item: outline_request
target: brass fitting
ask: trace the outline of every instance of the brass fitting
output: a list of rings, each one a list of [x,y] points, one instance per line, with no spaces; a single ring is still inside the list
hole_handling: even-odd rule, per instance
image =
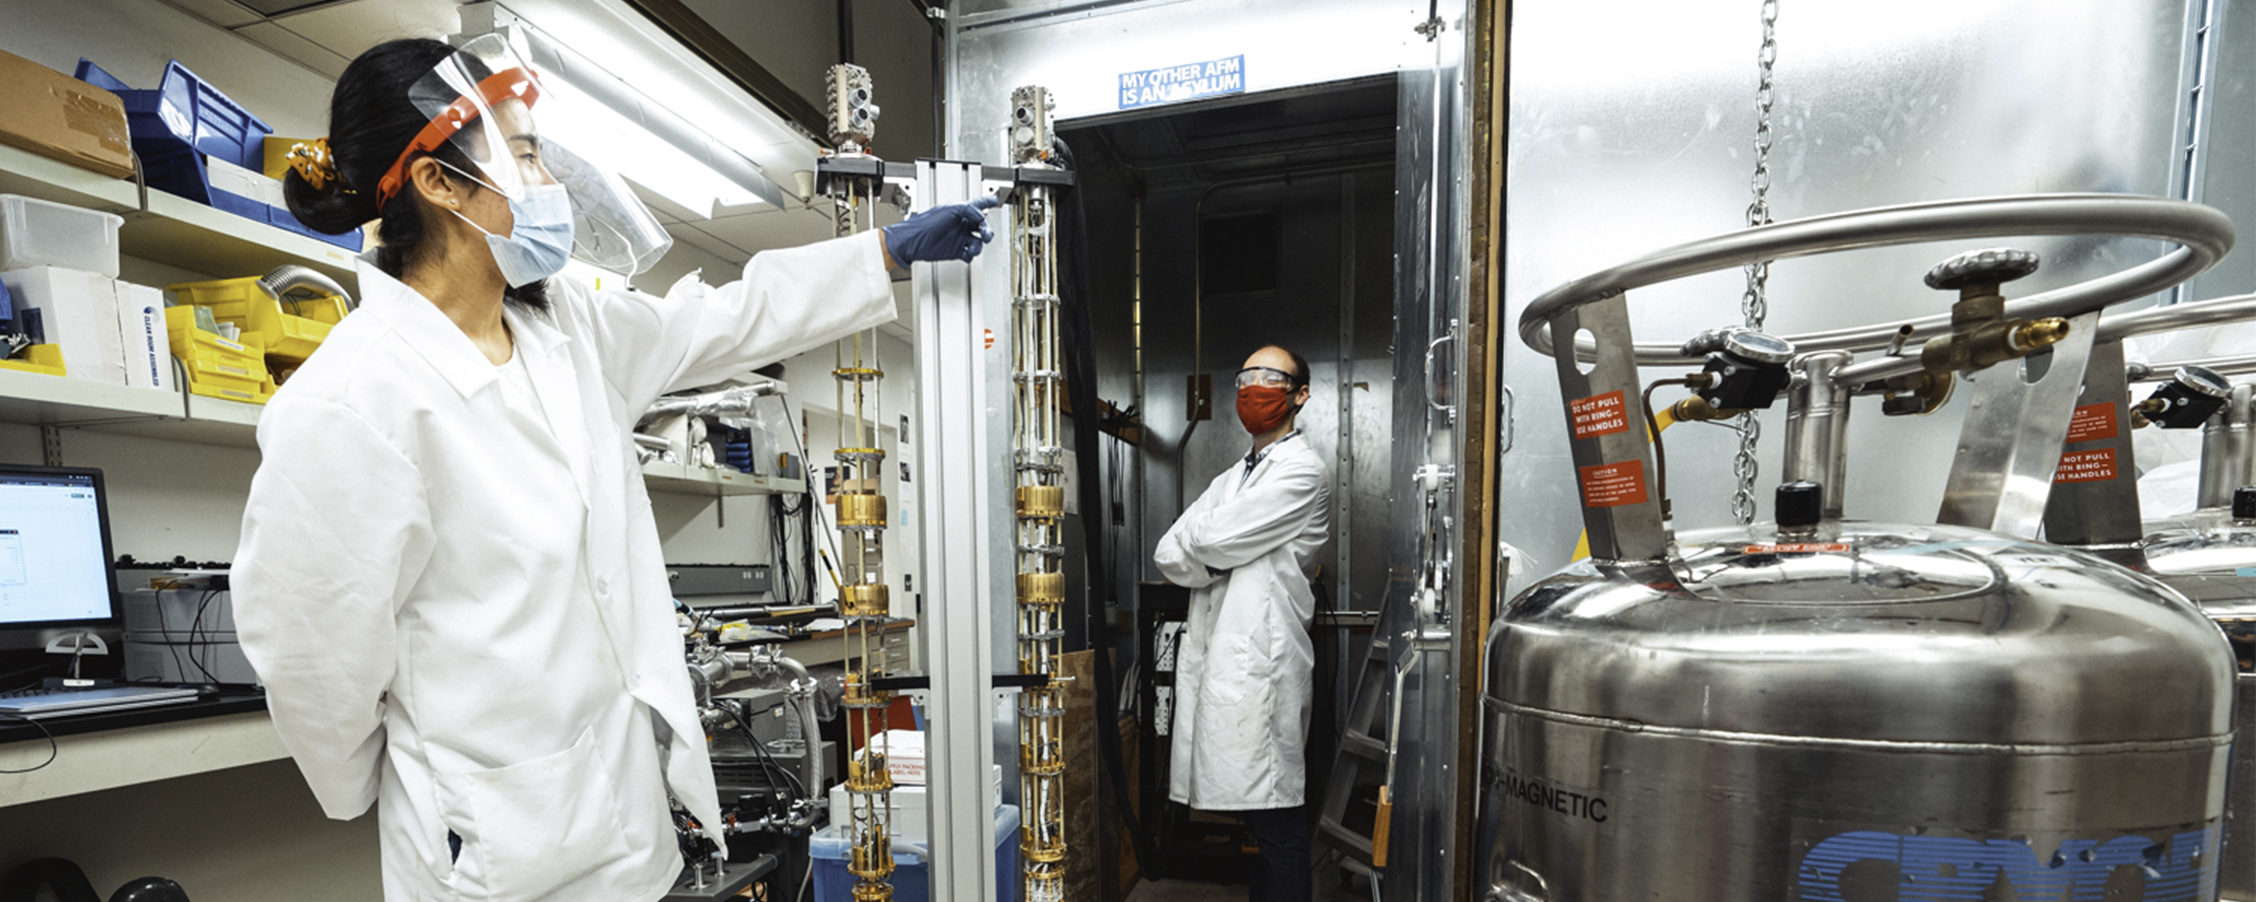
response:
[[[874,690],[869,687],[866,676],[862,672],[854,671],[846,674],[843,681],[843,696],[840,704],[849,708],[881,708],[890,704],[895,696],[894,692]]]
[[[849,774],[845,782],[848,790],[854,792],[880,792],[889,790],[895,787],[884,754],[867,753],[849,762]]]
[[[1922,416],[1933,413],[1947,403],[1955,388],[1955,375],[1947,371],[1922,371],[1887,379],[1883,384],[1883,414],[1890,416]]]
[[[840,599],[844,617],[884,617],[889,615],[889,588],[884,584],[852,584],[840,586]]]
[[[1054,606],[1064,601],[1064,574],[1060,572],[1044,573],[1022,573],[1017,575],[1017,600],[1021,605]]]
[[[1021,853],[1028,862],[1052,863],[1062,860],[1066,851],[1065,845],[1061,842],[1047,847],[1036,838],[1031,826],[1022,827]],[[1052,881],[1029,875],[1028,880]]]
[[[883,495],[854,493],[842,493],[837,496],[836,511],[836,523],[842,527],[885,527],[888,522],[887,500]]]
[[[1064,514],[1064,491],[1062,486],[1020,486],[1015,491],[1016,512],[1019,517],[1035,519],[1050,520],[1061,518]]]
[[[1925,278],[1929,287],[1961,292],[1951,309],[1951,334],[1930,339],[1921,349],[1921,364],[1930,373],[1970,372],[2024,356],[2063,340],[2070,326],[2065,319],[2010,320],[2005,317],[2005,303],[2000,284],[2026,275],[2038,268],[2035,254],[2003,248],[1962,254],[1937,266]]]
[[[880,880],[894,871],[895,865],[890,852],[890,836],[879,834],[866,844],[858,845],[851,849],[848,869],[851,874],[864,880]],[[855,900],[879,900],[891,898],[891,887],[879,885],[884,895],[863,895],[860,885],[856,887]]]
[[[1679,422],[1696,422],[1728,419],[1747,412],[1743,409],[1717,409],[1701,396],[1693,395],[1677,402],[1669,408],[1672,418]]]

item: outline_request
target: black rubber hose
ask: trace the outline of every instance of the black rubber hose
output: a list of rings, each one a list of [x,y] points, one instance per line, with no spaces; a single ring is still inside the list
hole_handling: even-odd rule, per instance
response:
[[[1085,603],[1087,634],[1094,653],[1095,704],[1100,750],[1117,807],[1130,834],[1144,879],[1159,879],[1163,870],[1156,843],[1144,830],[1132,804],[1118,720],[1117,680],[1111,658],[1115,640],[1105,613],[1114,594],[1102,525],[1108,517],[1102,477],[1099,425],[1104,413],[1097,393],[1085,214],[1078,185],[1058,193],[1055,207],[1059,229],[1061,321],[1068,371],[1068,390],[1073,412],[1082,530],[1086,546],[1088,580],[1093,589]],[[1058,162],[1066,169],[1078,172],[1071,150],[1063,139],[1053,137],[1052,146]]]

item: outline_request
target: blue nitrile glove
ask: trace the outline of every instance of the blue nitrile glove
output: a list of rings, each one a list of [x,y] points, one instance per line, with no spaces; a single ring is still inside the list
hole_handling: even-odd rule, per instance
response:
[[[971,261],[994,236],[986,225],[984,211],[1001,205],[998,199],[988,195],[969,203],[938,206],[919,213],[904,221],[881,229],[886,249],[896,264],[904,267],[916,262]]]

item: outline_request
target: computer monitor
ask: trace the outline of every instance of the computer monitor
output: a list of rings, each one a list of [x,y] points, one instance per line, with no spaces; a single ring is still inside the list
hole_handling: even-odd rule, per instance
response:
[[[102,471],[96,469],[38,467],[0,464],[0,632],[116,621],[118,600],[114,585],[112,548]]]

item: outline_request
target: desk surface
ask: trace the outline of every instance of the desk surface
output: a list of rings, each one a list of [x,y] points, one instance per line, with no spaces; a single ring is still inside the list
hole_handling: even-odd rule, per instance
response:
[[[264,695],[253,692],[227,694],[182,705],[45,720],[39,722],[55,735],[52,747],[37,727],[13,723],[0,732],[0,770],[23,772],[0,774],[0,807],[191,775],[286,758],[288,754],[266,713]]]
[[[22,741],[36,741],[43,744],[47,734],[59,737],[226,715],[267,710],[264,692],[256,689],[223,690],[214,696],[205,696],[191,702],[111,712],[67,716],[40,720],[38,726],[12,718],[0,720],[0,746]]]

